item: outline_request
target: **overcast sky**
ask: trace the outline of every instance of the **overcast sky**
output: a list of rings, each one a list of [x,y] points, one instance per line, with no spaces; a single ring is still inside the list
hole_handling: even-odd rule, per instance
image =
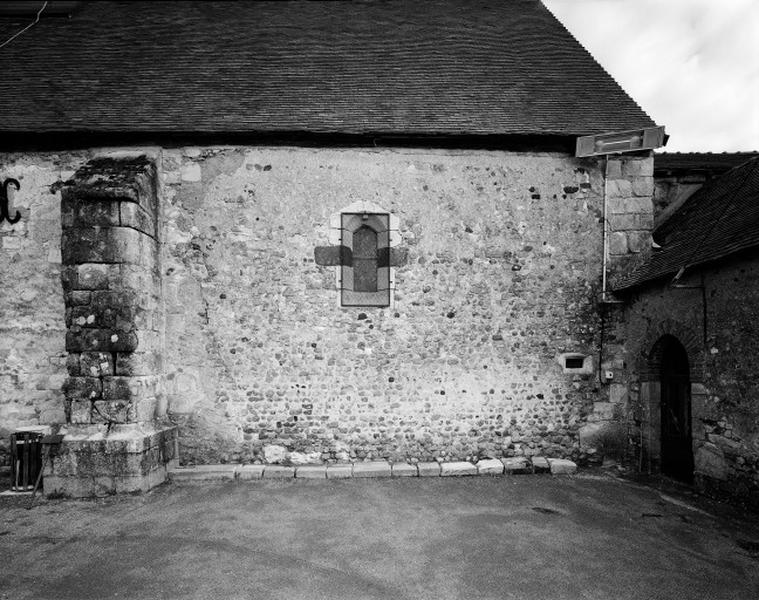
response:
[[[551,11],[633,98],[671,136],[665,151],[692,151],[711,152],[759,150],[759,0],[542,0]]]

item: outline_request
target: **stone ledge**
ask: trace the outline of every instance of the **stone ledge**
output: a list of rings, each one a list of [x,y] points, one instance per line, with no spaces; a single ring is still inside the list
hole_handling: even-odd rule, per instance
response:
[[[484,459],[475,463],[463,461],[449,462],[423,462],[416,465],[405,463],[392,463],[385,461],[293,466],[273,465],[200,465],[185,467],[173,467],[169,469],[169,477],[173,482],[235,480],[245,481],[261,479],[334,479],[391,477],[440,477],[463,476],[491,476],[540,473],[563,474],[574,474],[578,467],[571,460],[540,457],[536,456],[531,460],[526,457],[519,457],[496,459]]]

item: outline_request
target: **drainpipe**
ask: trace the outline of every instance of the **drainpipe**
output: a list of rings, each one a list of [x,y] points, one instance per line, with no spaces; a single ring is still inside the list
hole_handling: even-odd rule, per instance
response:
[[[608,176],[609,154],[604,156],[605,163],[604,170],[603,203],[603,208],[602,217],[603,221],[602,228],[603,249],[602,254],[602,292],[601,299],[603,303],[607,300],[607,272],[608,250],[608,233],[607,208],[608,200]]]

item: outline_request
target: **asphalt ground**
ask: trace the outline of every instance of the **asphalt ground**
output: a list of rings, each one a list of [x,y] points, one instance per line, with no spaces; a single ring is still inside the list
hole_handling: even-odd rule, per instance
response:
[[[699,498],[678,486],[656,488],[601,473],[572,476],[535,475],[492,477],[260,481],[163,485],[148,494],[81,501],[43,499],[27,511],[28,497],[0,500],[0,596],[3,600],[124,598],[147,599],[450,599],[759,599],[759,517]]]

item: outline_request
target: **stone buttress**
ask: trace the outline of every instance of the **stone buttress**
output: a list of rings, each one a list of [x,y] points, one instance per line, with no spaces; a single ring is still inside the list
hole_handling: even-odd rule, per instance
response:
[[[66,422],[59,432],[65,434],[57,453],[44,469],[45,493],[86,496],[146,490],[165,481],[167,464],[175,459],[176,430],[165,422],[165,403],[162,392],[162,356],[163,334],[158,243],[158,202],[155,164],[146,157],[93,159],[78,170],[62,189],[62,284],[65,297],[67,366],[69,375],[64,385]]]

